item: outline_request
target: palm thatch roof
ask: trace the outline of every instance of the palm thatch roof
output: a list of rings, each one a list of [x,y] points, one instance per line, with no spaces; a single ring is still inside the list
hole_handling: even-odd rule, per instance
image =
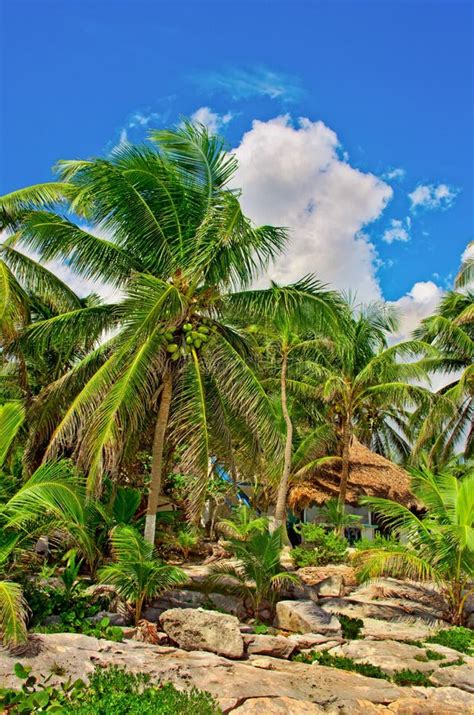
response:
[[[356,505],[360,497],[365,495],[388,498],[408,506],[416,506],[416,500],[410,490],[410,476],[404,469],[382,456],[373,452],[354,438],[350,448],[350,469],[346,500],[348,504]],[[339,492],[341,476],[341,462],[338,458],[318,468],[309,477],[294,484],[290,489],[288,503],[291,508],[304,508],[313,504],[321,505],[330,499],[338,496]]]

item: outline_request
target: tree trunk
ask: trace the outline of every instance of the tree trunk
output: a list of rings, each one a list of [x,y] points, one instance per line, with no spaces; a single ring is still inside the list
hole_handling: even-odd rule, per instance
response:
[[[147,542],[154,544],[156,527],[156,515],[159,497],[161,492],[163,463],[164,442],[169,416],[172,392],[172,376],[170,371],[167,371],[164,377],[163,386],[158,414],[155,429],[152,450],[152,461],[147,510],[144,537]]]
[[[277,528],[283,525],[286,519],[286,504],[288,489],[289,479],[291,471],[293,432],[293,427],[287,404],[287,387],[286,382],[287,376],[288,356],[287,349],[284,349],[283,354],[281,374],[281,397],[282,411],[286,426],[286,440],[285,445],[283,470],[278,489],[277,499],[275,513],[275,520]]]
[[[345,419],[343,427],[342,443],[343,445],[340,490],[338,500],[340,505],[344,507],[345,503],[348,482],[350,469],[350,447],[352,435],[351,424],[351,416],[349,413]]]

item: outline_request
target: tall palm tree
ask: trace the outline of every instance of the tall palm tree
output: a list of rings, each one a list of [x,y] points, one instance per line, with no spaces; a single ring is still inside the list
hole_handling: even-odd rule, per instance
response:
[[[407,362],[417,356],[431,353],[430,347],[419,341],[410,341],[387,347],[387,334],[396,328],[396,316],[391,310],[379,305],[371,305],[355,313],[348,312],[337,340],[321,339],[316,359],[306,363],[307,374],[314,379],[314,392],[328,407],[328,417],[334,426],[338,439],[341,464],[341,479],[339,502],[344,505],[349,476],[350,466],[349,454],[353,436],[363,435],[367,430],[367,414],[376,413],[379,420],[389,418],[394,415],[394,409],[403,410],[408,406],[429,403],[432,395],[427,389],[411,384],[408,380],[419,380],[426,377],[425,359]],[[386,429],[394,429],[388,425]]]
[[[305,388],[305,379],[302,375],[301,363],[306,354],[312,350],[315,344],[314,331],[336,335],[339,329],[339,319],[342,308],[342,300],[336,292],[326,290],[322,284],[309,276],[299,283],[297,300],[291,298],[286,291],[273,282],[269,291],[247,291],[231,297],[232,306],[237,319],[241,321],[255,321],[247,328],[261,345],[266,358],[262,364],[267,377],[264,381],[265,387],[275,387],[283,421],[283,434],[284,448],[275,506],[275,528],[281,527],[285,524],[288,490],[293,466],[295,431],[292,407],[288,394],[292,387]],[[306,449],[311,438],[306,434]]]
[[[468,289],[464,291],[450,291],[444,297],[436,313],[424,320],[413,335],[435,346],[439,352],[439,357],[432,359],[430,369],[453,377],[439,392],[443,399],[438,400],[429,411],[422,411],[416,416],[415,423],[422,419],[414,454],[427,448],[430,464],[445,465],[460,443],[464,441],[464,454],[466,458],[472,457],[474,453],[474,430],[473,426],[474,408],[474,292]]]
[[[229,291],[247,286],[285,244],[285,230],[268,226],[254,227],[241,211],[238,193],[227,187],[236,169],[235,157],[224,152],[222,141],[202,128],[187,124],[179,130],[152,132],[153,146],[120,145],[108,158],[59,163],[59,179],[50,196],[45,185],[34,190],[45,207],[34,208],[35,192],[3,197],[3,210],[23,210],[14,239],[46,260],[62,259],[81,276],[109,281],[124,293],[123,299],[107,309],[81,307],[31,327],[28,334],[39,352],[56,343],[69,343],[79,335],[108,333],[107,338],[48,389],[41,405],[49,426],[62,413],[49,442],[46,459],[64,450],[74,451],[81,468],[88,474],[89,492],[98,491],[104,471],[113,476],[151,413],[156,413],[145,535],[150,542],[154,539],[157,504],[161,488],[166,442],[186,444],[181,460],[181,469],[201,476],[190,504],[196,516],[205,492],[213,434],[221,436],[220,445],[227,443],[235,416],[242,417],[262,442],[276,444],[270,406],[254,370],[245,338],[225,316],[231,299]],[[109,237],[97,237],[84,226],[84,220],[101,228]],[[299,284],[286,290],[287,300],[298,300],[302,290]],[[55,203],[60,195],[69,215],[65,215]]]

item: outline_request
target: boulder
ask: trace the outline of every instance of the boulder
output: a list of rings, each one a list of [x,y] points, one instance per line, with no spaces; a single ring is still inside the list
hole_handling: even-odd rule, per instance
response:
[[[437,627],[418,621],[405,621],[397,620],[393,622],[371,618],[363,618],[364,625],[362,631],[362,635],[366,638],[381,640],[389,639],[398,640],[418,640],[422,641],[439,630]]]
[[[335,617],[320,608],[311,600],[303,601],[281,601],[277,603],[276,609],[275,626],[282,629],[296,633],[312,633],[328,635],[339,637],[342,635],[340,623]]]
[[[474,696],[469,693],[462,691],[452,687],[437,687],[439,688],[417,686],[412,688],[410,693],[400,699],[393,702],[388,706],[388,713],[395,713],[398,715],[446,715],[462,715],[474,715]]]
[[[346,564],[333,565],[310,567],[305,567],[298,569],[297,574],[301,581],[305,584],[311,586],[316,586],[321,582],[332,578],[336,581],[342,580],[344,593],[348,593],[352,589],[357,586],[357,580],[354,568]],[[334,596],[342,595],[340,592]]]
[[[262,634],[243,635],[246,648],[248,654],[254,654],[267,655],[278,658],[288,659],[296,648],[296,644],[287,637]]]
[[[171,640],[178,644],[180,648],[188,651],[199,650],[207,651],[235,659],[242,658],[244,650],[244,643],[239,627],[239,620],[234,616],[206,610],[200,608],[191,610],[175,608],[165,611],[160,618],[161,627]]]
[[[311,715],[325,712],[325,710],[313,703],[297,700],[293,698],[283,697],[277,697],[273,698],[259,698],[247,699],[243,704],[236,708],[231,710],[232,715]]]
[[[431,676],[431,680],[438,685],[451,686],[466,691],[470,693],[474,693],[474,669],[471,664],[466,663],[463,665],[455,665],[444,668],[440,668]]]
[[[295,649],[299,651],[304,650],[313,650],[318,646],[330,643],[330,647],[334,647],[335,644],[332,636],[328,635],[309,633],[303,634],[291,634],[288,638],[291,642],[295,644]],[[339,642],[343,642],[341,638]]]
[[[91,622],[96,623],[100,622],[104,618],[109,618],[109,624],[113,626],[120,626],[122,627],[127,625],[127,619],[122,615],[118,613],[111,612],[105,611],[100,611],[89,619]]]
[[[370,618],[389,621],[408,620],[438,628],[446,623],[439,619],[439,613],[434,612],[421,604],[406,600],[397,599],[375,600],[360,596],[354,597],[351,593],[350,597],[340,598],[328,598],[321,602],[321,607],[331,613],[341,613],[350,617],[363,619]]]

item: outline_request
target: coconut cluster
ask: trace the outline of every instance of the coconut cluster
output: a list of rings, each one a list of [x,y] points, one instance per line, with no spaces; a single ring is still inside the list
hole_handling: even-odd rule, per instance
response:
[[[209,340],[211,331],[215,330],[210,320],[206,318],[200,318],[200,319],[185,323],[174,331],[166,330],[163,335],[166,345],[166,349],[170,355],[171,361],[176,361],[181,357],[191,354],[193,349],[198,350]]]

